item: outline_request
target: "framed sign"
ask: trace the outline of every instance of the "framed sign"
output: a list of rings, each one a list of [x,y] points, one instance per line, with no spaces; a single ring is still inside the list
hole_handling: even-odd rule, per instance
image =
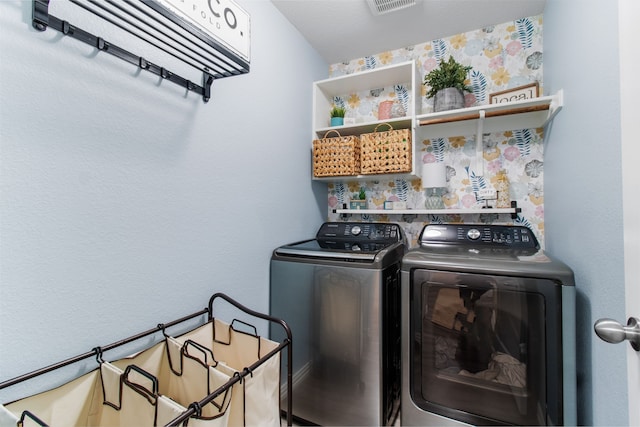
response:
[[[216,41],[235,52],[247,61],[250,61],[250,15],[236,3],[232,0],[153,0],[158,4],[178,16],[194,25]]]
[[[521,101],[535,98],[539,96],[539,86],[538,81],[530,84],[513,88],[506,90],[490,94],[490,104],[497,104],[517,101]]]

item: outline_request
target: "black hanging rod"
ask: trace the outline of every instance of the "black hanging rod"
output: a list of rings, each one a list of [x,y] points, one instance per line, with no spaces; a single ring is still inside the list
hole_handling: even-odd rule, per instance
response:
[[[156,0],[139,0],[139,3],[144,4],[156,13],[152,14],[140,7],[135,5],[135,2],[131,0],[123,0],[128,4],[155,21],[176,32],[174,28],[168,26],[157,17],[161,16],[187,30],[192,35],[214,49],[214,55],[218,61],[218,65],[224,65],[229,71],[223,76],[228,76],[242,74],[249,72],[250,66],[248,61],[234,54],[222,45],[207,35],[194,25],[181,19],[159,5]]]
[[[154,10],[178,25],[185,31],[207,43],[203,45],[197,45],[198,49],[205,52],[207,56],[201,54],[157,27],[151,25],[140,16],[130,12],[113,2],[108,2],[122,12],[126,13],[184,49],[180,49],[168,43],[116,11],[108,9],[100,2],[90,1],[94,5],[147,35],[143,36],[102,13],[75,0],[69,0],[74,4],[112,24],[194,68],[203,72],[202,86],[197,84],[176,74],[168,69],[130,52],[102,38],[71,24],[67,21],[49,14],[49,0],[33,0],[32,26],[39,31],[44,31],[50,27],[62,33],[121,59],[140,68],[172,82],[202,96],[204,102],[208,102],[211,96],[211,85],[215,79],[249,72],[249,63],[233,55],[220,45],[186,22],[177,17],[173,18],[169,12],[161,10],[159,6],[142,1],[150,10]],[[127,4],[194,44],[192,40],[128,0]],[[159,43],[167,45],[163,48]]]
[[[0,389],[2,389],[55,370],[91,357],[98,357],[104,352],[134,341],[160,331],[163,331],[167,328],[208,313],[208,308],[202,310],[165,324],[160,324],[156,327],[119,341],[103,346],[94,348],[90,351],[68,359],[14,378],[0,383]]]
[[[195,43],[194,39],[186,37],[184,31],[180,33],[173,27],[158,18],[158,14],[149,13],[149,9],[140,7],[143,3],[139,0],[134,1],[128,0],[119,0],[115,2],[111,0],[86,0],[93,5],[136,30],[145,34],[146,36],[141,35],[107,15],[77,0],[68,0],[72,3],[95,15],[125,31],[194,68],[211,70],[210,74],[216,79],[240,74],[237,68],[248,65],[248,63],[240,63],[234,64],[215,50],[207,49],[205,45]],[[179,39],[172,36],[162,29],[151,24],[149,20],[152,20],[175,33],[207,54],[210,58],[198,54],[190,47]],[[206,35],[202,35],[200,40],[223,53],[223,48],[212,41],[207,42]],[[187,27],[193,36],[200,34],[196,28]],[[174,44],[170,44],[166,41],[155,36],[153,32],[160,34]],[[124,13],[139,21],[140,25],[124,15]],[[164,10],[152,1],[147,6],[155,5],[159,10]],[[179,45],[186,50],[179,50],[175,45]],[[114,9],[107,8],[106,4],[112,5]],[[143,15],[142,16],[132,13],[133,10]],[[182,21],[183,25],[188,25],[187,21]],[[181,22],[176,16],[176,23]],[[124,8],[125,4],[132,9]],[[154,31],[148,31],[145,26]],[[175,52],[179,52],[182,56]]]
[[[191,49],[186,43],[162,30],[145,22],[145,24],[174,43],[181,46],[187,50],[181,52],[187,59],[180,57],[167,48],[161,46],[148,38],[132,32],[131,34],[195,68],[200,69],[219,70],[211,73],[216,78],[228,77],[239,74],[235,69],[235,65],[226,60],[224,56],[219,55],[216,51],[204,48],[204,46],[197,46],[213,58],[198,57],[194,54],[189,53]],[[176,29],[168,26],[154,15],[145,10],[133,2],[128,0],[119,0],[117,3],[111,0],[106,0],[107,3],[125,13],[129,13],[121,4],[126,4],[142,14],[148,19],[151,19],[192,43],[194,42],[176,31]],[[152,33],[114,10],[110,10],[104,6],[105,0],[96,1],[90,0],[92,4],[115,16],[126,23],[145,34],[151,37],[155,37]],[[72,2],[126,31],[130,31],[127,28],[95,10],[91,9],[75,0],[69,0]],[[158,40],[173,50],[177,48],[162,40]],[[204,60],[209,58],[209,63]],[[193,63],[192,61],[199,63],[199,65]],[[143,18],[137,17],[140,21]]]

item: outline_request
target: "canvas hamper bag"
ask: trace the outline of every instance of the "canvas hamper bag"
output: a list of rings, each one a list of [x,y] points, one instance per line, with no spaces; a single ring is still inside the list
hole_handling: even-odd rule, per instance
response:
[[[236,319],[230,324],[215,318],[202,326],[176,338],[180,343],[190,340],[210,349],[215,359],[215,368],[230,375],[239,373],[278,347],[278,343],[258,336],[254,327]],[[229,421],[229,426],[269,426],[280,427],[280,395],[279,391],[280,373],[280,352],[269,359],[232,387]],[[237,324],[243,324],[253,330],[250,334],[236,329]]]
[[[11,402],[0,402],[0,427],[44,426],[123,427],[127,426],[146,427],[164,426],[170,424],[198,427],[259,426],[280,427],[280,375],[281,349],[290,344],[290,340],[281,344],[258,336],[256,328],[236,319],[230,324],[212,317],[214,298],[221,297],[248,315],[282,324],[290,337],[290,331],[284,321],[251,311],[222,294],[218,293],[211,296],[209,309],[205,309],[103,347],[95,347],[91,351],[1,383],[0,389],[67,367],[67,372],[58,371],[58,376],[48,377],[49,389]],[[206,323],[175,338],[166,333],[166,328],[188,321],[194,321],[209,312]],[[114,360],[107,361],[102,357],[104,352],[145,338],[129,351],[122,347]],[[88,362],[79,367],[71,365],[84,360]],[[151,337],[158,332],[162,332],[162,337]],[[141,349],[125,357],[120,355]],[[291,424],[290,413],[286,420]]]
[[[28,411],[50,426],[73,426],[88,425],[87,420],[91,411],[94,394],[94,390],[100,386],[100,371],[96,369],[60,386],[4,405],[5,416],[1,418],[0,427],[16,427],[15,423],[9,424],[11,418],[7,413],[13,414],[13,417],[19,419],[23,411]],[[38,424],[30,421],[24,425],[34,426]]]
[[[124,371],[108,362],[103,362],[100,367],[101,377],[104,394],[104,398],[93,424],[97,426],[113,427],[133,425],[148,426],[156,426],[156,405],[158,393],[158,379],[135,365],[129,365]]]
[[[0,406],[0,427],[15,426],[23,412],[27,411],[49,426],[123,427],[128,426],[144,427],[163,426],[184,413],[191,403],[198,402],[230,380],[230,376],[204,364],[194,357],[189,357],[188,352],[183,351],[184,345],[168,338],[137,354],[111,362],[102,361],[99,356],[99,367],[59,387]],[[230,388],[211,403],[202,407],[202,415],[188,418],[188,425],[196,427],[228,427],[232,389]],[[179,376],[171,370],[173,358],[178,357]],[[39,424],[27,418],[24,424],[30,426]]]
[[[213,367],[209,363],[215,363],[213,356],[209,350],[190,340],[183,343],[171,337],[167,337],[165,342],[167,350],[167,357],[171,374],[165,390],[161,390],[164,394],[171,396],[173,400],[185,406],[197,401],[210,394],[229,381],[231,376]],[[200,419],[209,420],[220,418],[218,425],[227,426],[230,412],[229,407],[231,401],[232,389],[227,389],[223,394],[201,408],[202,412]]]

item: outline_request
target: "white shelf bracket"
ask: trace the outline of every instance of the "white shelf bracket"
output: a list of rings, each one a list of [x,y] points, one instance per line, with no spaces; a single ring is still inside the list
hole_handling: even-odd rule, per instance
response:
[[[484,176],[484,160],[483,153],[484,149],[483,140],[483,133],[485,114],[485,110],[479,110],[479,118],[477,119],[476,138],[476,157],[475,162],[476,162],[474,170],[476,174],[480,176]]]
[[[563,106],[564,101],[563,96],[563,90],[561,89],[553,96],[549,106],[549,115],[545,121],[542,127],[546,127],[547,124],[551,122],[554,118],[561,110]]]

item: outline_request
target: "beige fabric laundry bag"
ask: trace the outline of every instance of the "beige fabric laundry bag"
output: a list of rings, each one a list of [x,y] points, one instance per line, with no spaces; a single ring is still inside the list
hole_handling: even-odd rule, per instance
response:
[[[169,382],[165,382],[165,388],[161,388],[162,393],[172,397],[175,401],[185,406],[201,400],[224,385],[230,380],[231,376],[212,367],[207,363],[213,361],[205,348],[189,340],[183,343],[171,337],[167,337],[165,342],[167,351],[167,367],[170,372]],[[218,423],[208,425],[227,426],[229,417],[232,394],[233,389],[229,388],[219,396],[201,408],[202,413],[199,417],[203,420],[213,421],[217,419]]]
[[[230,406],[229,425],[234,427],[245,426],[259,427],[280,426],[280,395],[279,390],[280,368],[280,353],[277,353],[248,375],[240,382],[233,386]],[[194,330],[175,338],[182,343],[188,340],[195,342],[210,350],[215,361],[212,365],[217,370],[230,375],[238,374],[278,347],[278,343],[253,334],[240,331],[234,327],[235,321],[230,324],[218,319],[213,320]]]
[[[169,355],[171,339],[167,338],[148,349],[117,361],[100,363],[99,368],[59,387],[0,407],[0,427],[15,427],[23,411],[29,411],[51,427],[77,426],[133,426],[137,427],[165,425],[186,411],[190,404],[204,399],[209,393],[226,384],[231,377],[187,357],[180,361],[182,375],[177,375],[171,371]],[[190,418],[187,425],[199,427],[227,427],[231,394],[230,390],[216,400],[215,404],[205,405],[200,418]],[[179,357],[182,344],[175,342]],[[30,421],[24,425],[37,425]]]
[[[108,362],[103,362],[100,367],[101,381],[104,393],[104,399],[101,403],[99,398],[93,400],[99,404],[87,425],[110,427],[127,426],[152,426],[156,425],[157,379],[134,365],[129,365],[124,371]]]
[[[78,426],[87,425],[87,421],[91,408],[95,388],[100,386],[100,374],[98,370],[94,370],[76,379],[66,383],[61,386],[5,405],[4,411],[12,413],[14,417],[19,418],[23,411],[29,411],[50,426]],[[4,424],[10,420],[10,416],[6,415],[2,419],[1,427],[10,426],[15,427],[17,424]],[[28,425],[35,425],[33,422]]]

